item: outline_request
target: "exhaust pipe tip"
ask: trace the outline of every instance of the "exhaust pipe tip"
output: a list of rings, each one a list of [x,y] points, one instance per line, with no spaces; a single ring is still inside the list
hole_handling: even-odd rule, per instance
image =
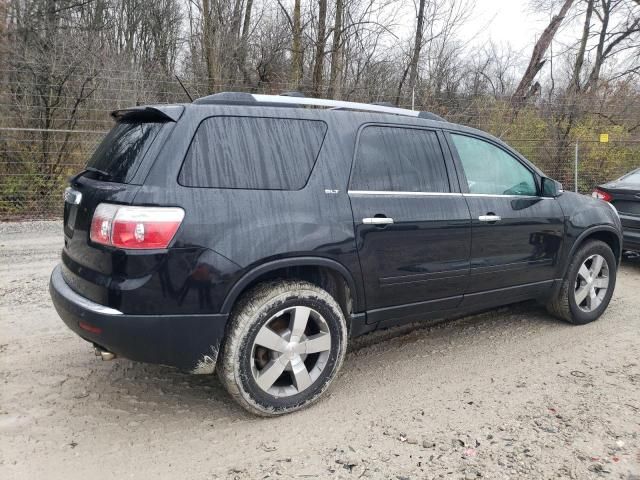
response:
[[[104,361],[108,361],[112,360],[116,358],[116,354],[106,351],[102,351],[101,354],[101,359]]]
[[[94,352],[95,356],[100,357],[104,361],[108,361],[112,360],[116,358],[116,354],[113,353],[105,350],[99,347],[95,346],[94,348]]]

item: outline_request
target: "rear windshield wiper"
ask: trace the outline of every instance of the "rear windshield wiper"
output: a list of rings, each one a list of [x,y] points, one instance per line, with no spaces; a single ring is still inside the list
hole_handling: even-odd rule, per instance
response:
[[[107,180],[111,180],[112,175],[105,171],[98,169],[94,167],[85,167],[84,169],[72,176],[68,178],[68,183],[73,186],[77,181],[81,177],[88,172],[93,172],[99,174]]]
[[[97,173],[101,175],[107,179],[111,179],[112,177],[113,176],[109,173],[103,170],[93,167],[86,167],[84,171],[87,171]]]

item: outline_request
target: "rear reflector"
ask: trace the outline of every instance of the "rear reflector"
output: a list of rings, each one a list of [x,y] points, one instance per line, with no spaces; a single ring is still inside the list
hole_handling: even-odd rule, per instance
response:
[[[95,210],[91,224],[90,237],[93,242],[125,249],[166,249],[174,237],[184,217],[184,210],[176,207],[153,207],[121,206],[112,204],[102,203]]]
[[[597,188],[593,191],[592,196],[594,198],[596,198],[609,202],[613,199],[612,195],[607,192]]]
[[[102,333],[102,329],[98,327],[94,326],[83,321],[79,321],[79,327],[91,333],[97,334],[101,334]]]

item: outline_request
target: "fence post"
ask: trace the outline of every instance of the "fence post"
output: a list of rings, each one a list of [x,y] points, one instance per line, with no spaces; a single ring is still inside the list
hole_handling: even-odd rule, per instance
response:
[[[575,150],[574,171],[574,189],[577,194],[578,192],[578,173],[579,155],[579,151],[578,140],[576,140],[575,146]]]

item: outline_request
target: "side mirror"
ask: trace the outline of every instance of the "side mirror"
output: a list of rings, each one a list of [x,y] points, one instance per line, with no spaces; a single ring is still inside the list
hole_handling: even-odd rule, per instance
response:
[[[541,182],[542,180],[542,196],[554,198],[560,196],[563,192],[563,188],[561,183],[557,181],[547,177],[542,177]]]

